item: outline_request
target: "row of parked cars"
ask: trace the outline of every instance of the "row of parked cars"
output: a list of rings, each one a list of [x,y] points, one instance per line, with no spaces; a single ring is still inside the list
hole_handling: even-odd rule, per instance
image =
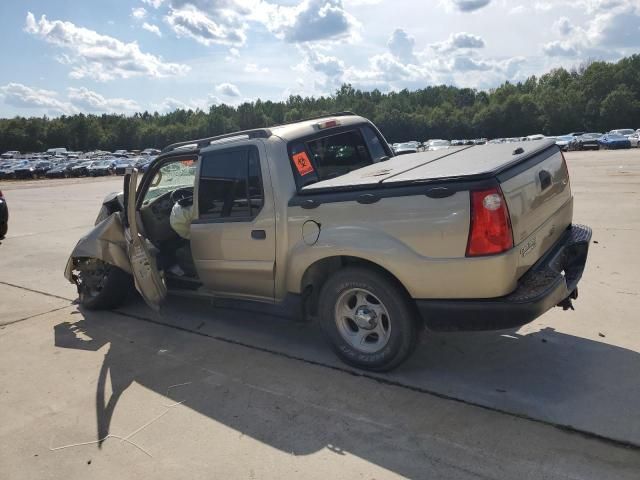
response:
[[[498,138],[490,140],[484,138],[468,140],[452,140],[434,139],[423,142],[413,141],[392,144],[392,148],[397,155],[413,153],[420,151],[431,151],[451,148],[457,146],[477,145],[529,141],[546,139],[553,140],[564,151],[632,148],[640,148],[640,130],[626,129],[616,129],[607,133],[589,132],[573,132],[558,136],[546,136],[542,134],[531,135],[524,137]]]
[[[24,158],[15,158],[15,156],[22,157],[18,152],[6,152],[0,160],[0,179],[27,179],[50,178],[91,177],[114,175],[123,175],[128,167],[134,166],[144,171],[148,165],[160,152],[156,149],[147,149],[141,152],[128,152],[124,150],[118,150],[112,153],[100,151],[76,154],[47,156],[46,154],[36,154],[28,155]],[[11,154],[12,158],[8,158]]]
[[[604,134],[596,132],[592,133],[578,132],[556,137],[556,143],[563,151],[580,150],[617,149],[640,148],[640,129],[636,130],[630,129],[617,129]]]

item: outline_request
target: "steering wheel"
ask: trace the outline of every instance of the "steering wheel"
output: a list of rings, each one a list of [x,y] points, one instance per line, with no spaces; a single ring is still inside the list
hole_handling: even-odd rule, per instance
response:
[[[193,188],[183,187],[184,188],[179,188],[173,191],[170,196],[170,199],[173,204],[180,202],[180,201],[190,199],[192,202],[193,198]]]

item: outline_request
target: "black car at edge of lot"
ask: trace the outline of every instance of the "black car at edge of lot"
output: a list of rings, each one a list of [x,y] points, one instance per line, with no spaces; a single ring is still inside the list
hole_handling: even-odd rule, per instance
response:
[[[7,232],[8,228],[8,224],[9,214],[7,204],[2,191],[0,191],[0,239],[4,238]]]

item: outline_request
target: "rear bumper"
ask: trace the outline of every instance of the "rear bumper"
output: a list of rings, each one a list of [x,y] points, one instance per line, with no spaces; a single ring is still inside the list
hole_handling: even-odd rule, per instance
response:
[[[432,330],[447,331],[496,330],[518,327],[528,323],[559,304],[566,308],[570,307],[572,299],[577,298],[577,285],[582,276],[586,262],[592,232],[588,226],[572,225],[554,247],[548,251],[519,281],[515,291],[503,297],[487,299],[453,300],[416,300],[416,304],[421,315],[427,326]]]

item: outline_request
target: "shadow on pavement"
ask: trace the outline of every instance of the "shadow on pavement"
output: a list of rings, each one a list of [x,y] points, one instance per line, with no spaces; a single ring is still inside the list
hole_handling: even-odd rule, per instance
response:
[[[367,379],[346,376],[340,391],[313,383],[296,361],[308,362],[348,371],[332,354],[312,326],[252,313],[215,309],[189,301],[188,317],[183,317],[186,306],[182,300],[172,302],[160,317],[138,304],[129,308],[138,319],[105,312],[82,311],[83,318],[73,323],[60,323],[53,328],[57,347],[95,351],[110,344],[98,377],[96,393],[97,439],[104,438],[109,432],[112,415],[123,393],[134,381],[176,402],[184,400],[189,408],[282,451],[304,456],[328,447],[338,452],[347,451],[409,477],[420,474],[385,453],[362,432],[362,437],[335,433],[342,428],[330,413],[322,430],[318,432],[318,420],[311,421],[307,411],[288,396],[287,392],[312,392],[307,401],[322,406],[339,399],[350,403],[351,412],[371,412],[370,398],[359,398],[357,384]],[[431,334],[424,339],[413,358],[397,371],[378,377],[419,392],[431,392],[479,405],[581,430],[624,442],[640,445],[640,422],[635,421],[640,411],[640,388],[636,382],[629,382],[640,370],[640,355],[633,351],[546,329],[527,335],[504,331],[478,334]],[[217,338],[229,343],[253,344],[256,349],[298,359],[294,362],[283,358],[277,370],[249,363],[236,353],[233,358],[221,356],[219,342],[201,336]],[[432,413],[416,411],[398,412],[389,403],[378,427],[385,424],[384,414],[394,421],[405,415],[414,415],[415,426],[434,421]],[[246,384],[247,372],[259,372],[260,384]],[[148,336],[149,322],[169,325],[152,328],[154,335]],[[107,377],[113,391],[107,398]],[[197,333],[200,338],[174,327]],[[380,408],[390,399],[381,399]],[[407,429],[413,428],[409,417]]]

